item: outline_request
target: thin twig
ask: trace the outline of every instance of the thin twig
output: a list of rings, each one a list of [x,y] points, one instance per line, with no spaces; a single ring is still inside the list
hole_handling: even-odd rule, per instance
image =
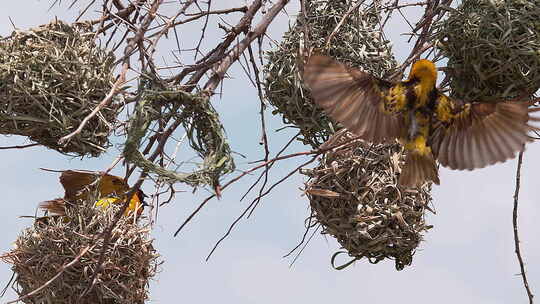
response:
[[[305,166],[315,161],[318,156],[313,156],[311,159],[303,163],[295,168],[286,175],[271,186],[268,190],[261,194],[250,203],[244,210],[233,222],[229,227],[225,234],[217,241],[206,258],[206,261],[208,261],[219,246],[232,232],[234,228],[239,222],[252,208],[254,206],[260,201],[260,199],[268,194],[277,186],[286,180],[290,177],[295,173]]]
[[[96,244],[95,244],[91,246],[87,246],[81,250],[79,254],[70,262],[64,265],[56,275],[39,287],[27,294],[15,300],[7,302],[6,304],[16,303],[32,296],[39,292],[55,281],[57,279],[69,268],[79,261],[81,257],[96,246]]]
[[[0,150],[15,149],[22,149],[26,148],[41,145],[38,143],[34,143],[32,144],[22,145],[10,146],[0,147]]]
[[[294,153],[286,155],[274,157],[274,158],[257,165],[233,178],[223,185],[221,189],[223,190],[227,188],[227,187],[241,179],[245,176],[259,169],[268,167],[269,165],[274,163],[278,161],[301,156],[319,155],[333,149],[342,149],[358,140],[361,137],[355,137],[341,144],[330,145],[314,150],[302,152]],[[216,196],[215,194],[212,194],[203,201],[188,217],[179,227],[174,234],[175,238],[185,227],[202,209],[210,200]]]
[[[521,273],[520,273],[523,280],[524,287],[525,287],[530,304],[533,304],[533,298],[534,296],[531,291],[528,282],[526,275],[526,271],[521,253],[519,242],[520,244],[518,233],[518,202],[520,187],[521,171],[523,155],[523,151],[519,152],[517,168],[516,177],[516,184],[514,197],[513,218],[513,228],[515,248],[515,252],[517,256],[520,267]]]
[[[292,267],[297,260],[307,247],[316,233],[317,233],[322,226],[320,225],[322,224],[318,224],[314,230],[313,228],[313,231],[309,238],[308,238],[306,242],[303,241],[305,240],[302,240],[303,246],[295,256],[289,265],[290,268],[293,268]],[[306,230],[306,234],[307,232],[309,230]]]
[[[297,245],[291,249],[288,253],[283,256],[283,258],[287,258],[288,257],[299,248],[303,245],[306,240],[307,235],[311,229],[312,227],[313,229],[312,222],[314,218],[313,211],[312,209],[311,214],[306,221],[307,221],[307,224],[305,226],[305,230],[303,235],[301,239]]]
[[[225,74],[230,67],[256,38],[265,34],[267,28],[277,15],[290,0],[279,0],[274,4],[263,18],[261,22],[251,31],[247,33],[245,38],[235,46],[233,48],[221,62],[219,66],[208,82],[207,82],[203,88],[212,94],[225,75]]]
[[[128,68],[128,64],[124,62],[120,75],[109,92],[106,96],[94,109],[90,114],[85,117],[77,129],[71,133],[61,138],[58,143],[62,145],[66,143],[73,137],[80,133],[87,123],[91,119],[102,109],[109,104],[110,104],[113,98],[120,90],[120,89],[125,82],[126,78],[125,78]]]

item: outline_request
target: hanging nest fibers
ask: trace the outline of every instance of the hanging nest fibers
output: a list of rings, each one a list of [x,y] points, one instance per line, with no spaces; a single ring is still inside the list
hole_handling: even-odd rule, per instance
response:
[[[540,0],[465,0],[456,10],[452,10],[447,20],[438,24],[435,36],[438,41],[437,45],[442,55],[448,58],[449,85],[453,96],[461,99],[487,101],[516,98],[525,94],[530,96],[540,88]]]
[[[113,223],[115,215],[121,207],[113,204],[107,208],[94,207],[95,200],[90,200],[83,204],[74,204],[66,210],[66,216],[41,218],[33,226],[23,231],[14,243],[15,248],[0,257],[3,261],[12,265],[15,276],[12,286],[19,296],[23,297],[29,293],[36,292],[20,301],[25,303],[40,304],[104,303],[109,304],[123,303],[127,304],[136,303],[143,304],[148,298],[148,281],[156,274],[158,255],[152,245],[149,225],[140,225],[134,222],[134,217],[122,217],[112,232],[112,238],[105,251],[105,258],[100,272],[95,281],[90,280],[96,269],[104,240],[98,237]],[[93,286],[84,296],[80,297],[89,286]],[[53,282],[47,282],[62,272]]]
[[[218,114],[210,102],[208,96],[202,93],[194,94],[188,93],[178,88],[171,88],[146,89],[137,104],[135,111],[129,120],[128,135],[124,150],[125,159],[146,171],[156,174],[160,180],[170,183],[181,182],[194,187],[210,185],[216,189],[219,185],[219,179],[234,170],[235,166],[231,150]],[[168,123],[182,125],[186,132],[190,147],[194,150],[202,161],[192,170],[181,172],[177,170],[170,170],[147,158],[138,150],[142,142],[156,124],[167,125]],[[176,164],[177,168],[187,164]]]
[[[91,119],[79,135],[73,138],[64,146],[58,143],[59,139],[75,130],[86,116],[103,100],[113,86],[114,56],[96,45],[95,36],[91,28],[83,24],[69,25],[58,20],[26,31],[16,31],[9,37],[0,39],[0,134],[26,136],[33,141],[62,153],[80,156],[98,156],[110,146],[108,138],[116,118],[118,105],[114,104],[104,108]]]
[[[371,263],[377,263],[387,258],[395,260],[395,268],[401,270],[412,262],[412,258],[423,237],[423,233],[432,227],[425,223],[425,214],[431,201],[431,184],[427,183],[416,189],[400,190],[397,185],[400,169],[400,164],[403,160],[402,150],[399,144],[374,145],[357,140],[342,148],[329,151],[321,158],[319,166],[303,172],[310,178],[306,185],[306,192],[310,201],[312,215],[323,228],[322,233],[332,235],[346,251],[339,251],[332,257],[332,263],[336,269],[341,269],[366,256]],[[346,252],[354,260],[339,267],[334,265],[335,256]],[[351,133],[339,132],[344,134],[336,142],[345,143],[355,137]]]
[[[267,100],[275,107],[274,114],[282,113],[284,122],[298,128],[301,134],[300,140],[304,143],[316,148],[328,139],[339,127],[328,118],[320,109],[316,107],[303,85],[301,65],[306,48],[315,48],[340,61],[380,77],[386,77],[390,75],[397,64],[391,50],[391,43],[385,39],[379,25],[379,8],[374,4],[370,6],[360,6],[358,10],[351,13],[335,34],[327,48],[325,44],[327,39],[335,29],[343,17],[357,2],[353,0],[335,0],[331,1],[319,0],[309,0],[305,2],[306,12],[306,19],[301,13],[294,27],[284,34],[283,40],[276,49],[267,53],[267,62],[264,69],[266,75],[265,86],[265,92]]]

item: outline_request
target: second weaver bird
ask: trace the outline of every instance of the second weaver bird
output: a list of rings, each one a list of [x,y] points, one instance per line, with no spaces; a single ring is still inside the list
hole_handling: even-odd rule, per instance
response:
[[[525,143],[532,141],[528,133],[539,128],[530,124],[531,121],[540,121],[540,119],[528,115],[539,109],[529,109],[529,102],[462,102],[446,96],[436,89],[437,71],[433,62],[423,59],[414,63],[406,80],[399,82],[390,82],[338,62],[327,56],[313,55],[308,60],[304,68],[303,79],[310,89],[315,103],[322,107],[328,116],[361,138],[374,143],[390,143],[398,139],[405,149],[406,159],[397,183],[405,187],[414,187],[429,181],[440,184],[435,158],[443,166],[459,170],[480,168],[515,157],[517,151],[521,151]]]
[[[96,200],[95,206],[106,207],[112,203],[123,203],[130,188],[126,181],[122,178],[108,174],[101,174],[97,172],[73,170],[62,171],[60,178],[60,182],[65,190],[64,198],[55,199],[41,203],[39,207],[57,215],[65,215],[65,208],[69,208],[69,204],[75,204],[79,201],[84,201],[92,198]],[[138,216],[141,214],[145,205],[148,205],[144,201],[145,194],[139,189],[131,198],[124,215],[128,215],[136,211]]]

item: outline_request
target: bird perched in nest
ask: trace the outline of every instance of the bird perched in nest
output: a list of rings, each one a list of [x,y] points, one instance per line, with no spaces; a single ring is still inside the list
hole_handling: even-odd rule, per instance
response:
[[[94,198],[97,200],[95,205],[105,208],[113,203],[123,203],[130,188],[126,181],[122,178],[107,174],[101,174],[97,172],[87,171],[66,170],[61,172],[60,181],[65,190],[64,198],[60,198],[42,202],[39,207],[56,215],[64,216],[69,205],[84,201],[90,198]],[[144,201],[145,195],[140,189],[134,193],[124,214],[126,216],[136,211],[139,216],[147,205]]]
[[[443,166],[459,170],[480,168],[515,157],[517,151],[521,151],[526,143],[532,140],[528,133],[539,128],[530,124],[531,121],[540,121],[540,118],[528,116],[539,109],[529,109],[530,102],[505,101],[496,103],[462,102],[448,97],[436,89],[437,71],[433,62],[425,59],[414,62],[407,80],[399,82],[390,82],[340,63],[328,57],[320,55],[313,55],[308,60],[304,68],[303,79],[310,89],[314,101],[335,121],[340,123],[354,134],[365,140],[375,143],[391,143],[398,139],[405,149],[406,159],[397,183],[405,187],[415,187],[429,180],[439,185],[438,171],[435,159]]]

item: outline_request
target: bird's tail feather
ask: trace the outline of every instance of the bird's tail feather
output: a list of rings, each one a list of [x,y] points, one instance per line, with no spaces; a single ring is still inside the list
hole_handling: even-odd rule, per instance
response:
[[[67,203],[64,199],[60,198],[42,202],[39,204],[39,208],[43,209],[53,214],[58,215],[64,216],[66,213],[65,209]]]
[[[420,186],[427,181],[431,181],[436,184],[440,183],[438,175],[438,170],[434,159],[432,154],[424,155],[419,153],[415,151],[413,151],[406,156],[405,164],[402,169],[398,182],[399,185],[405,187],[415,187]]]

